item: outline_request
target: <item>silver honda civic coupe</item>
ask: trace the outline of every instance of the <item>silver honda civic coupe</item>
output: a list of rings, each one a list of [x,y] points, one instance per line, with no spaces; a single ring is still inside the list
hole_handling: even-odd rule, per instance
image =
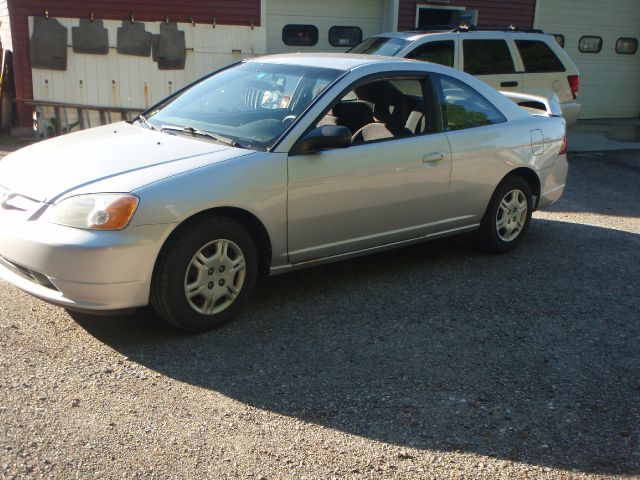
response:
[[[550,109],[524,108],[470,75],[447,67],[404,59],[344,54],[291,54],[261,57],[225,68],[175,93],[135,119],[62,136],[24,148],[0,161],[0,277],[34,296],[71,310],[99,313],[128,310],[151,304],[164,319],[187,331],[206,331],[233,318],[247,301],[258,277],[472,230],[479,244],[489,252],[508,252],[522,240],[529,226],[532,212],[557,200],[564,190],[567,173],[565,122]]]

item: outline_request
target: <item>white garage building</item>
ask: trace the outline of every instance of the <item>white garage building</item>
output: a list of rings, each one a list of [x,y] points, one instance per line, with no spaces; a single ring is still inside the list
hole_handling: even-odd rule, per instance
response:
[[[305,47],[286,45],[283,40],[284,30],[287,25],[309,25],[315,27],[318,33],[317,42],[312,49],[318,51],[335,51],[340,48],[339,42],[332,42],[327,34],[332,28],[343,26],[361,29],[363,39],[385,31],[395,31],[397,19],[397,1],[389,0],[325,0],[321,1],[301,0],[294,3],[289,0],[266,0],[267,52],[272,53],[297,52]]]
[[[270,53],[298,51],[343,51],[362,39],[384,31],[407,30],[433,25],[456,25],[457,18],[475,18],[479,25],[513,25],[525,29],[536,28],[558,35],[581,72],[579,100],[582,105],[581,118],[631,118],[640,116],[640,54],[637,49],[640,36],[640,0],[283,0],[184,0],[180,2],[159,2],[152,0],[85,0],[81,6],[68,0],[0,0],[0,35],[4,48],[13,50],[18,118],[19,125],[28,126],[32,123],[31,106],[34,102],[140,110],[147,107],[184,85],[217,68],[243,58]],[[162,67],[148,51],[144,55],[124,51],[118,43],[118,32],[130,23],[139,25],[145,36],[161,36],[163,24],[184,42],[184,58],[173,66]],[[56,25],[62,36],[61,52],[51,54],[53,60],[64,57],[64,62],[53,62],[54,67],[35,63],[30,58],[30,46],[39,44],[34,40],[36,19],[40,26]],[[104,49],[96,53],[86,51],[74,44],[73,32],[83,20],[86,25],[95,23],[106,31]]]
[[[640,38],[640,0],[537,0],[535,20],[535,27],[543,30],[548,33],[561,34],[564,38],[564,47],[579,69],[581,74],[579,100],[582,105],[581,118],[634,118],[640,116],[640,54],[638,50],[638,42]]]

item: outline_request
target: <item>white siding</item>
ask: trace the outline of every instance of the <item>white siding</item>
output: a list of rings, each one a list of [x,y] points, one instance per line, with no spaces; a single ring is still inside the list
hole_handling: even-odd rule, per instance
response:
[[[619,37],[632,37],[640,39],[640,0],[617,0],[613,1],[591,0],[538,0],[538,14],[535,25],[548,33],[559,33],[565,35],[565,48],[580,71],[580,91],[578,100],[582,105],[580,118],[611,118],[638,117],[640,113],[640,51],[634,55],[622,55],[615,53],[615,43]],[[580,53],[578,49],[579,38],[584,35],[595,35],[603,37],[603,48],[599,54]]]
[[[122,21],[104,20],[104,26],[108,29],[110,47],[108,55],[76,54],[71,47],[71,28],[79,24],[79,19],[57,18],[60,23],[68,28],[68,59],[66,72],[43,69],[32,69],[34,99],[104,106],[143,108],[152,105],[176,90],[216,69],[245,58],[265,53],[266,31],[265,27],[245,27],[221,25],[214,28],[210,25],[183,23],[178,24],[179,29],[185,31],[187,54],[185,70],[160,70],[150,57],[140,57],[117,54],[116,48],[117,30]],[[146,31],[159,34],[159,22],[146,22]],[[29,30],[31,35],[33,25],[33,17],[29,17]]]
[[[298,0],[294,2],[287,0],[267,0],[267,47],[269,53],[276,53],[306,51],[344,51],[346,48],[337,48],[330,45],[328,39],[328,33],[331,26],[356,26],[361,28],[363,32],[363,39],[382,32],[385,10],[393,11],[383,0]],[[282,41],[282,28],[288,24],[308,24],[315,25],[319,31],[319,39],[317,45],[310,47],[286,46]]]
[[[10,18],[8,8],[7,0],[0,0],[0,21],[2,22],[0,25],[0,41],[2,42],[2,46],[4,50],[12,50],[12,41],[10,25]]]

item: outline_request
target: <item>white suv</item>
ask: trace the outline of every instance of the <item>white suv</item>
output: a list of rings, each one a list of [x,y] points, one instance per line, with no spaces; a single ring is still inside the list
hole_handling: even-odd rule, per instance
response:
[[[428,32],[405,32],[383,33],[367,39],[349,51],[350,53],[371,54],[403,57],[432,62],[462,70],[479,78],[498,90],[506,90],[551,98],[557,96],[568,127],[576,123],[581,106],[576,102],[579,86],[579,72],[575,65],[553,36],[537,32],[531,33],[508,29],[504,31],[487,31],[459,28],[450,31]]]

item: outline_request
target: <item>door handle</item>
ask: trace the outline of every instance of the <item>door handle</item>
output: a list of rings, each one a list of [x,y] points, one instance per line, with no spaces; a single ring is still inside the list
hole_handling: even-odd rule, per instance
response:
[[[507,81],[501,83],[501,87],[516,87],[518,86],[518,82],[516,81]]]
[[[424,156],[422,160],[422,163],[428,164],[429,163],[434,163],[440,161],[444,159],[444,153],[442,152],[433,152],[425,155]]]

